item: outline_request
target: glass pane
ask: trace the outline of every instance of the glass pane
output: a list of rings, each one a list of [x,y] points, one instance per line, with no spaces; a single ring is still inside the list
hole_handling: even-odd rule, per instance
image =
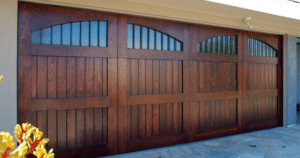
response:
[[[168,50],[168,36],[164,34],[163,35],[163,50]]]
[[[37,31],[35,31],[31,33],[31,43],[38,44],[42,43],[41,42],[41,31],[39,30]]]
[[[206,41],[202,41],[201,44],[201,50],[200,48],[201,52],[200,50],[201,53],[206,53],[205,47],[206,45]],[[177,44],[176,45],[177,47]]]
[[[100,39],[99,42],[99,46],[102,47],[107,47],[107,38],[108,40],[107,36],[108,32],[107,27],[107,22],[105,21],[100,21],[99,24],[100,37],[98,38]]]
[[[98,21],[91,21],[90,23],[91,27],[90,25],[90,32],[91,30],[90,35],[90,46],[98,46]]]
[[[216,53],[217,43],[217,39],[215,36],[212,40],[212,53],[216,54],[214,53]]]
[[[127,48],[133,48],[133,24],[128,24],[127,27]]]
[[[162,48],[161,43],[162,45],[162,39],[161,41],[162,37],[161,33],[156,31],[156,50],[161,50]]]
[[[148,28],[146,27],[142,27],[142,49],[148,49]]]
[[[79,46],[80,38],[80,22],[74,22],[76,23],[72,23],[72,45]]]
[[[211,53],[211,39],[207,39],[209,40],[205,40],[207,41],[206,46],[206,53]]]
[[[51,44],[51,27],[47,27],[49,28],[42,29],[42,44]]]
[[[182,51],[182,43],[178,41],[176,41],[176,51]]]
[[[230,55],[233,54],[231,48],[232,50],[231,45],[231,39],[232,41],[231,36],[227,36],[228,40],[227,43],[228,53],[226,53]]]
[[[85,22],[81,22],[81,46],[89,46],[89,21],[83,21]]]
[[[223,54],[228,54],[228,49],[227,40],[228,42],[227,36],[223,36],[223,44],[222,42],[223,48]]]
[[[223,41],[222,36],[219,36],[217,40],[218,42],[217,41],[218,45],[217,48],[218,46],[217,50],[218,54],[223,54],[222,39]]]
[[[169,45],[170,51],[174,51],[174,38],[170,37],[169,40]]]
[[[70,30],[71,32],[71,24],[69,23],[67,24],[63,24],[62,27],[62,35],[63,33],[62,38],[62,45],[70,45],[71,40],[70,39],[71,35]]]
[[[52,31],[52,36],[53,34],[52,39],[52,44],[57,45],[61,45],[61,25],[56,25],[58,26],[53,26]]]
[[[155,39],[155,31],[153,29],[149,29],[149,49],[154,50],[155,48],[155,41],[154,43]]]
[[[134,25],[134,48],[136,49],[140,49],[141,45],[140,46],[141,37],[140,32],[141,34],[141,27],[138,25]]]

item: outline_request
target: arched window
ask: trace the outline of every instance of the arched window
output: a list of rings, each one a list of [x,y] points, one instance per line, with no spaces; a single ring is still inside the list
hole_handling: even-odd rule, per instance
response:
[[[237,53],[237,43],[237,39],[235,35],[227,35],[225,36],[220,36],[207,39],[198,43],[197,44],[197,53],[206,53],[219,54],[236,55]]]
[[[107,38],[108,36],[107,21],[81,21],[79,22],[74,22],[52,26],[35,31],[31,33],[31,43],[35,44],[58,45],[84,46],[107,47]]]
[[[145,49],[154,50],[175,51],[183,51],[183,46],[182,42],[178,40],[171,36],[156,30],[152,29],[148,27],[132,24],[128,24],[127,27],[127,48],[136,49]]]
[[[253,38],[250,38],[249,36],[248,41],[248,54],[249,56],[253,56],[270,57],[278,57],[278,51],[269,45],[263,42]]]

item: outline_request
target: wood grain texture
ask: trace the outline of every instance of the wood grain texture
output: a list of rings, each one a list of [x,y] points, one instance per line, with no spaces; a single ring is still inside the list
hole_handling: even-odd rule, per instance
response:
[[[278,126],[282,121],[282,40],[281,36],[200,25],[181,23],[121,15],[110,14],[91,11],[32,4],[20,2],[19,16],[18,53],[18,100],[19,124],[28,121],[40,128],[46,137],[50,138],[49,146],[54,148],[59,157],[92,157],[126,152],[210,138]],[[31,44],[30,33],[39,29],[76,21],[87,21],[100,20],[107,21],[107,47],[86,47],[59,45],[49,45]],[[182,41],[182,51],[145,50],[146,46],[141,43],[143,49],[127,49],[127,23],[149,27],[168,35],[167,39],[173,38]],[[278,57],[248,56],[248,37],[263,41],[278,51]],[[212,53],[197,53],[197,43],[205,41],[204,49]],[[237,44],[232,44],[233,36],[237,37]],[[258,54],[265,54],[263,47]],[[161,46],[167,41],[162,39]],[[141,29],[141,36],[146,34]],[[221,41],[228,43],[221,45]],[[231,52],[236,50],[237,54]]]

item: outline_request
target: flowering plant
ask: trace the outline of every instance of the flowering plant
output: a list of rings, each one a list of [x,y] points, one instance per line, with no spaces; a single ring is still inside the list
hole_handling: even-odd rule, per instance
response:
[[[39,129],[27,123],[23,123],[21,127],[18,123],[15,128],[15,136],[19,144],[19,146],[13,151],[15,144],[13,141],[13,137],[7,132],[0,132],[0,158],[27,158],[25,157],[32,153],[38,158],[54,158],[54,156],[53,149],[51,149],[48,154],[44,146],[47,142],[48,143],[49,139],[46,138],[41,140],[41,138],[43,134]]]

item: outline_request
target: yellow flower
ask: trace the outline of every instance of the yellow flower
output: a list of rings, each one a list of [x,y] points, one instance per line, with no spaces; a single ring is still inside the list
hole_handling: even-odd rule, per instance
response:
[[[19,143],[22,143],[24,141],[28,141],[26,142],[32,143],[32,141],[30,137],[31,135],[37,128],[33,126],[32,125],[27,123],[23,123],[21,128],[21,126],[19,125],[20,124],[16,125],[15,130],[15,136]]]
[[[0,157],[3,158],[8,158],[10,156],[7,152],[13,149],[14,147],[13,137],[9,134],[11,133],[5,132],[0,132]]]
[[[9,132],[1,132],[0,135],[0,152],[2,153],[9,150],[12,150],[14,147],[13,137],[11,136]]]
[[[26,153],[27,153],[28,149],[27,142],[24,142],[20,144],[17,149],[10,153],[10,154],[12,157],[13,158],[23,158]]]
[[[32,153],[38,158],[54,158],[54,153],[52,153],[53,151],[53,149],[50,150],[48,154],[44,146],[39,146],[41,147],[37,147],[36,149],[37,150]]]
[[[0,78],[0,83],[3,82],[3,75],[1,75]]]

